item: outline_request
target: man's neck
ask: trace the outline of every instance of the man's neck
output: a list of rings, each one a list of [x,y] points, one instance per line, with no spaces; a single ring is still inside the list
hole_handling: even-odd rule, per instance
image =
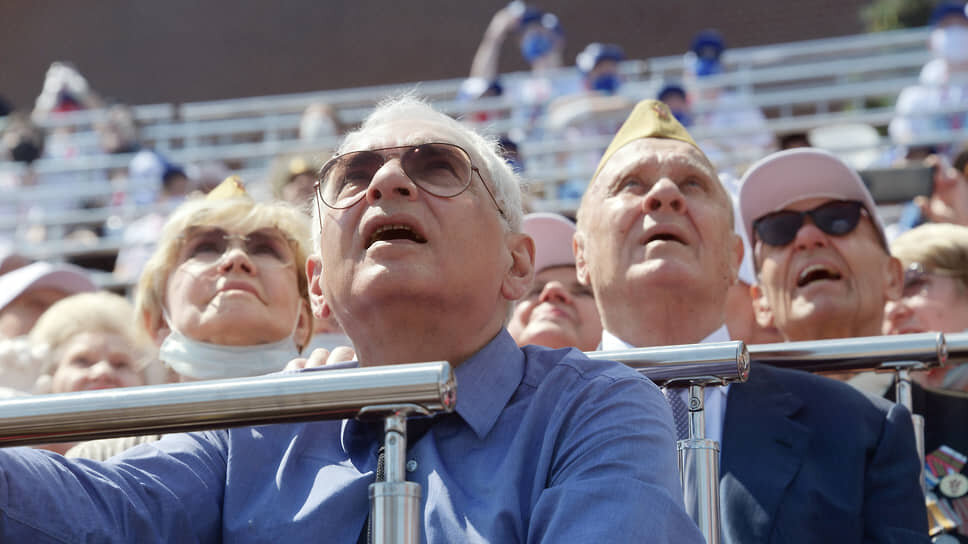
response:
[[[358,323],[344,322],[344,329],[352,341],[361,366],[373,366],[389,364],[439,361],[443,360],[457,366],[481,349],[497,335],[503,326],[502,316],[476,317],[461,313],[461,319],[453,319],[453,314],[438,308],[416,310],[412,306],[397,312],[385,307]]]
[[[608,305],[603,304],[600,308],[606,330],[625,341],[637,347],[689,344],[698,343],[724,324],[724,300],[717,303],[706,300],[699,300],[695,297],[667,296],[657,296],[644,300],[631,297]]]

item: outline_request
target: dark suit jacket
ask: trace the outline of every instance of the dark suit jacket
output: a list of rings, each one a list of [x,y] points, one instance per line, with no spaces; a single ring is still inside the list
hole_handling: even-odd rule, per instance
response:
[[[925,504],[918,477],[920,468],[910,415],[904,407],[864,395],[844,383],[804,372],[753,364],[748,383],[734,384],[729,391],[723,430],[721,466],[721,499],[723,542],[732,544],[863,543],[878,544],[928,542]]]

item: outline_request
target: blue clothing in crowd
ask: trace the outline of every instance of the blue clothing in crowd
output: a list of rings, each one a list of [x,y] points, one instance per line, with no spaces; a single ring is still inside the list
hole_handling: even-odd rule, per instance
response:
[[[408,455],[417,465],[407,478],[422,485],[424,532],[426,542],[605,542],[700,543],[703,537],[683,510],[670,408],[656,386],[622,364],[589,360],[577,350],[551,350],[530,346],[520,349],[504,330],[484,348],[456,369],[458,388],[457,417],[445,417],[411,446]],[[21,448],[0,450],[0,540],[12,542],[242,542],[295,541],[356,542],[368,515],[368,491],[376,466],[379,435],[356,421],[324,421],[171,435],[156,443],[139,446],[103,463],[85,460],[68,460],[48,452]]]

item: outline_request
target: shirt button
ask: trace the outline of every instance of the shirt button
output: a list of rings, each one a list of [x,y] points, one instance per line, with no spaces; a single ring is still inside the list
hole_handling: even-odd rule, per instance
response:
[[[409,473],[415,472],[418,467],[418,462],[414,459],[409,459],[406,464],[406,468],[407,472],[411,472]]]

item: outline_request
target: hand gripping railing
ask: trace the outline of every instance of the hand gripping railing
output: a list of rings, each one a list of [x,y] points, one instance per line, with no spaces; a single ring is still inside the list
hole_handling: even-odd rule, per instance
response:
[[[353,418],[385,418],[385,446],[386,480],[371,485],[371,518],[374,522],[373,543],[413,544],[420,542],[420,484],[405,481],[406,417],[410,413],[452,412],[456,403],[456,383],[450,366],[446,361],[355,369],[325,370],[247,378],[48,395],[0,401],[0,446],[25,445],[104,438],[137,434],[200,430],[299,421]]]
[[[663,387],[688,388],[689,438],[677,442],[680,475],[683,488],[686,511],[698,525],[707,543],[714,544],[720,541],[719,487],[719,443],[705,437],[704,386],[746,381],[749,373],[750,363],[748,350],[742,341],[727,342],[608,351],[587,353],[590,358],[616,360],[634,368]]]

